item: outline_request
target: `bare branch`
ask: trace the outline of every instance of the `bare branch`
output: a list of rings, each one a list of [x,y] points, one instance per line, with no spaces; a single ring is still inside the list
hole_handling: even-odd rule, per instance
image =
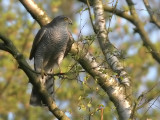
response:
[[[38,23],[40,26],[44,26],[46,24],[50,22],[50,19],[44,11],[38,7],[36,3],[32,0],[19,0],[23,5],[26,9],[31,15]]]
[[[156,86],[160,83],[158,82],[157,82],[151,87],[153,88],[151,88],[146,92],[141,94],[138,98],[142,97],[141,98],[141,99],[145,98],[144,104],[143,102],[140,106],[139,106],[135,109],[139,109],[143,107],[147,104],[152,100],[156,98],[156,97],[160,95],[160,90],[156,90],[156,94],[154,89],[159,86]],[[138,102],[139,104],[141,103],[139,102]],[[153,90],[154,90],[154,91],[153,92]]]
[[[123,77],[123,81],[119,81],[126,83],[129,87],[130,85],[130,80],[127,74],[124,70],[124,68],[121,64],[116,55],[117,55],[118,51],[113,45],[114,44],[111,44],[108,38],[107,32],[106,29],[106,24],[103,14],[103,8],[102,3],[101,1],[97,1],[95,0],[94,6],[93,4],[95,16],[97,29],[96,29],[97,31],[96,32],[99,43],[103,53],[106,59],[106,60],[114,72],[118,73],[118,75]]]
[[[116,15],[125,19],[126,19],[132,23],[135,23],[133,21],[133,17],[130,15],[125,11],[119,10],[113,7],[107,6],[108,5],[103,5],[104,11],[116,14]]]
[[[110,18],[109,16],[109,23],[107,31],[107,37],[108,39],[108,35],[110,31],[109,28],[110,30],[111,21],[115,11],[118,3],[118,0],[116,0],[116,2],[114,6],[113,8],[113,4],[112,5],[113,9],[114,8],[113,11],[112,15],[111,16]]]
[[[143,0],[144,3],[146,8],[149,13],[153,23],[159,27],[160,29],[160,22],[157,18],[156,15],[152,10],[149,4],[148,0]]]
[[[87,1],[87,3],[89,14],[91,22],[94,32],[96,32],[96,29],[93,23],[93,21],[90,8],[90,4],[88,0]]]
[[[7,51],[7,48],[6,48],[4,43],[0,43],[0,49],[6,51]]]
[[[111,7],[105,4],[103,6],[104,11],[116,14],[116,15],[125,19],[126,19],[132,23],[133,23],[133,17],[130,15],[125,11],[120,10],[115,8],[116,7]],[[89,5],[92,6],[93,6],[93,0],[88,0]],[[78,0],[80,1],[86,4],[87,4],[87,0]]]
[[[157,97],[153,102],[148,108],[147,111],[146,110],[144,114],[143,114],[141,119],[143,119],[143,118],[145,115],[149,110],[155,103],[158,99],[160,96],[160,95],[158,96]]]
[[[160,96],[160,91],[157,92],[153,94],[153,93],[145,95],[142,96],[145,97],[145,102],[136,108],[137,110],[142,108],[143,107],[147,104],[158,96]]]
[[[120,62],[115,54],[116,54],[117,50],[110,42],[108,38],[107,32],[106,29],[106,22],[104,18],[104,16],[102,2],[101,0],[94,0],[93,5],[95,17],[96,23],[97,29],[96,27],[96,32],[99,44],[107,62],[110,66],[114,72],[118,73],[119,76],[124,77],[122,78],[124,79],[119,82],[123,83],[128,90],[126,93],[123,93],[127,96],[130,97],[132,89],[131,86],[131,82],[129,77]],[[122,111],[118,111],[119,117],[124,120],[129,118],[131,113],[131,104],[123,104],[123,113]],[[126,100],[128,99],[124,98],[122,99]],[[117,105],[116,107],[118,107]]]
[[[143,41],[144,46],[146,47],[151,54],[154,59],[159,63],[160,63],[160,53],[156,48],[150,41],[148,34],[145,30],[144,28],[144,24],[139,18],[134,7],[134,2],[133,4],[132,0],[126,0],[129,6],[132,17],[133,15],[134,24],[136,27],[137,31],[140,35]]]

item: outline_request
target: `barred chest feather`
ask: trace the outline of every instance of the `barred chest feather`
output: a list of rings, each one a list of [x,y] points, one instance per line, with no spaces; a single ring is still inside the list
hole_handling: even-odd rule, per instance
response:
[[[50,29],[48,30],[49,38],[48,40],[51,41],[49,43],[51,44],[48,44],[52,46],[51,47],[57,48],[54,50],[58,51],[61,50],[59,51],[66,49],[66,46],[69,38],[67,29],[57,29],[59,30],[55,29],[57,30],[53,29]]]

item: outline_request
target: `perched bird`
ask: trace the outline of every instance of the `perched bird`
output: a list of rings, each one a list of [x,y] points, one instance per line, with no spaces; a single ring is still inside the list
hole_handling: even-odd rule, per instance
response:
[[[58,65],[59,69],[61,68],[59,66],[63,59],[67,54],[71,48],[72,42],[73,44],[73,39],[71,34],[68,29],[68,25],[71,24],[72,24],[72,20],[69,18],[65,16],[56,16],[51,22],[44,26],[40,29],[35,37],[30,54],[29,60],[30,59],[34,58],[34,68],[37,73],[41,73],[42,74],[37,74],[40,81],[46,88],[49,94],[54,98],[54,80],[52,76],[46,75],[49,73],[53,72],[53,67],[57,65]],[[30,100],[30,104],[36,106],[40,106],[44,104],[42,101],[41,97],[37,91],[36,88],[33,87]]]

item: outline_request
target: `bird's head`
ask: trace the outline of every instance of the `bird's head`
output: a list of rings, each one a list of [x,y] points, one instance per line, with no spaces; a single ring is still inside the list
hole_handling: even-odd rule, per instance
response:
[[[72,24],[72,21],[69,17],[61,15],[62,16],[58,16],[53,19],[53,23],[54,22],[61,25],[65,25]]]

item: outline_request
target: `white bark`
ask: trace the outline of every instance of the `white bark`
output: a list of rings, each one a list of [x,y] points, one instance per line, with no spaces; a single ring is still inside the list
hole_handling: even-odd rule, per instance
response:
[[[116,107],[119,117],[122,120],[128,120],[131,114],[131,101],[126,97],[130,97],[132,88],[131,87],[131,81],[129,77],[118,59],[116,55],[117,50],[110,42],[108,38],[108,34],[106,30],[106,22],[104,18],[103,8],[102,1],[100,0],[94,0],[93,5],[95,18],[96,30],[97,38],[100,45],[102,51],[104,55],[107,62],[113,71],[117,73],[117,74],[124,79],[119,80],[120,84],[116,82],[111,82],[112,80],[107,78],[105,84],[112,84],[112,86],[106,86],[106,88],[105,88],[111,100],[114,104]],[[121,84],[122,82],[123,84],[123,85]],[[127,89],[127,93],[126,91]]]
[[[95,58],[88,52],[86,54],[86,51],[81,49],[82,47],[83,49],[82,45],[74,43],[72,46],[72,48],[71,52],[73,55],[77,55],[79,52],[80,54],[78,61],[81,65],[92,77],[96,79],[98,83],[102,88],[108,95],[110,99],[114,104],[117,110],[120,120],[128,120],[130,116],[131,112],[131,104],[129,100],[128,98],[127,100],[126,92],[124,86],[119,84],[120,83],[116,81],[115,78],[111,77],[109,74],[100,72],[104,69],[104,68],[97,63]]]

